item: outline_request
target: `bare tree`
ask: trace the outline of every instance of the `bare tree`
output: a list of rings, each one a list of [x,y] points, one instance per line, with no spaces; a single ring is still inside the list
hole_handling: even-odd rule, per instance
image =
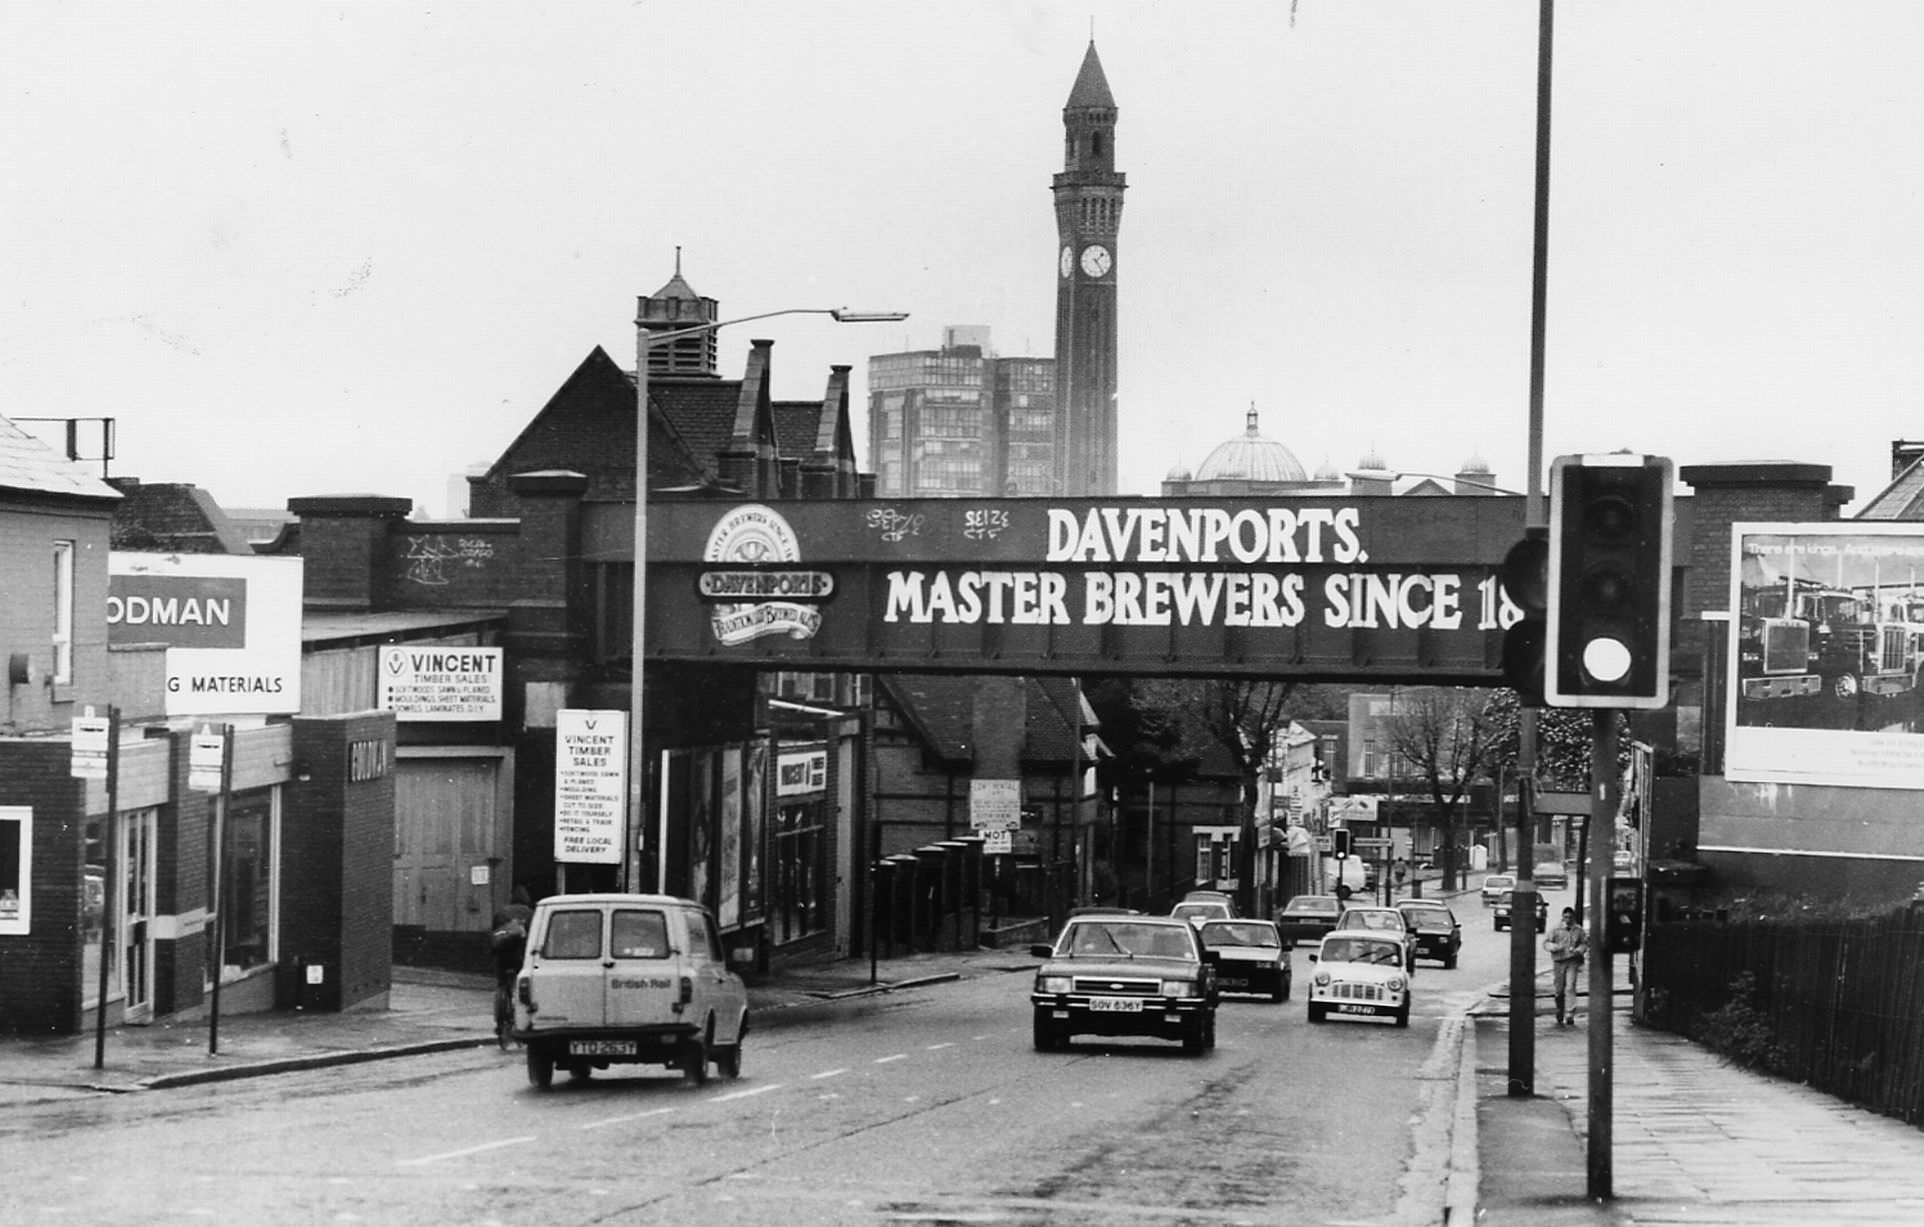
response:
[[[1387,749],[1426,790],[1443,818],[1443,890],[1456,890],[1458,883],[1458,817],[1476,779],[1490,771],[1500,739],[1500,728],[1491,709],[1492,691],[1444,687],[1418,687],[1396,692],[1392,709],[1381,725]]]

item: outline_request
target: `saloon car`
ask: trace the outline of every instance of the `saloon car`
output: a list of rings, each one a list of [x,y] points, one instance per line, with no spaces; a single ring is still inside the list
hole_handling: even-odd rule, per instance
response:
[[[1298,895],[1290,899],[1277,915],[1276,922],[1284,939],[1293,945],[1305,941],[1314,943],[1333,928],[1344,905],[1335,895]]]
[[[1264,994],[1273,1002],[1288,1001],[1292,990],[1292,967],[1290,950],[1283,942],[1273,921],[1243,919],[1205,921],[1197,931],[1204,947],[1218,956],[1216,969],[1218,990],[1223,993]]]
[[[1345,909],[1338,919],[1333,932],[1356,930],[1383,932],[1391,934],[1401,942],[1405,953],[1404,964],[1405,970],[1413,973],[1416,955],[1416,940],[1414,932],[1402,912],[1393,907],[1369,906],[1353,906]]]
[[[1514,874],[1500,873],[1491,873],[1484,878],[1480,890],[1482,905],[1491,908],[1504,893],[1514,889],[1516,879]]]
[[[1393,932],[1360,929],[1333,931],[1322,939],[1317,951],[1309,956],[1314,965],[1308,989],[1307,1019],[1311,1024],[1323,1023],[1330,1014],[1390,1018],[1397,1027],[1408,1027],[1411,1005],[1409,976],[1403,961],[1403,945]]]
[[[1181,918],[1198,927],[1208,920],[1235,918],[1235,908],[1226,898],[1204,897],[1182,899],[1171,911],[1171,917]]]
[[[1414,899],[1399,901],[1396,905],[1415,934],[1416,946],[1415,957],[1433,959],[1442,963],[1445,969],[1454,969],[1457,965],[1462,943],[1461,928],[1451,909],[1441,901]]]
[[[1031,955],[1044,960],[1036,973],[1031,994],[1034,1048],[1039,1051],[1053,1051],[1078,1034],[1108,1036],[1147,1036],[1180,1041],[1187,1052],[1198,1053],[1214,1046],[1218,988],[1215,975],[1220,956],[1203,946],[1194,927],[1184,919],[1171,917],[1094,915],[1070,918],[1055,943],[1031,946]]]
[[[1498,899],[1492,910],[1493,928],[1497,931],[1506,930],[1510,927],[1514,896],[1514,891],[1506,891]],[[1547,926],[1548,905],[1543,893],[1531,892],[1535,902],[1535,927],[1537,932],[1544,932]]]

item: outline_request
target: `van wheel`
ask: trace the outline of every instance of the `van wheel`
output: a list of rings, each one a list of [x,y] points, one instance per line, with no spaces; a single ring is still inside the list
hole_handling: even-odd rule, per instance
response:
[[[551,1054],[543,1045],[531,1044],[527,1047],[526,1056],[527,1074],[530,1084],[539,1089],[546,1089],[552,1085],[554,1064]]]
[[[710,1059],[710,1037],[712,1033],[712,1019],[708,1031],[684,1042],[682,1053],[682,1070],[688,1081],[698,1086],[706,1084],[709,1076],[708,1064]]]

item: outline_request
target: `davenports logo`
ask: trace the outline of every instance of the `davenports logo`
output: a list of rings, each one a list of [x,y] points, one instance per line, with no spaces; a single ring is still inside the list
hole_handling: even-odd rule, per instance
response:
[[[158,643],[171,647],[237,649],[246,647],[247,580],[235,577],[185,577],[144,574],[110,574],[107,604],[108,640],[111,646]]]
[[[736,507],[723,515],[710,533],[703,555],[704,562],[741,564],[766,570],[717,569],[703,573],[698,584],[703,596],[728,602],[714,606],[710,622],[716,638],[725,645],[737,645],[767,635],[786,634],[795,639],[811,639],[821,625],[821,610],[799,602],[823,600],[833,592],[833,577],[824,573],[770,566],[800,562],[799,542],[787,520],[769,507],[753,504]]]

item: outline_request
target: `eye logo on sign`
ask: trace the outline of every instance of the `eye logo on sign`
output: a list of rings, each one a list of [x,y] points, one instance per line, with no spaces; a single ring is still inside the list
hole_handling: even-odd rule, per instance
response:
[[[703,598],[724,602],[714,606],[710,619],[714,635],[723,645],[737,645],[765,636],[785,634],[797,640],[812,638],[821,626],[822,612],[808,603],[827,599],[835,588],[832,574],[802,569],[780,569],[779,564],[800,562],[799,543],[791,527],[780,514],[765,506],[752,504],[736,507],[721,518],[710,533],[703,554],[704,562],[745,564],[738,570],[718,568],[703,571],[697,584]]]

